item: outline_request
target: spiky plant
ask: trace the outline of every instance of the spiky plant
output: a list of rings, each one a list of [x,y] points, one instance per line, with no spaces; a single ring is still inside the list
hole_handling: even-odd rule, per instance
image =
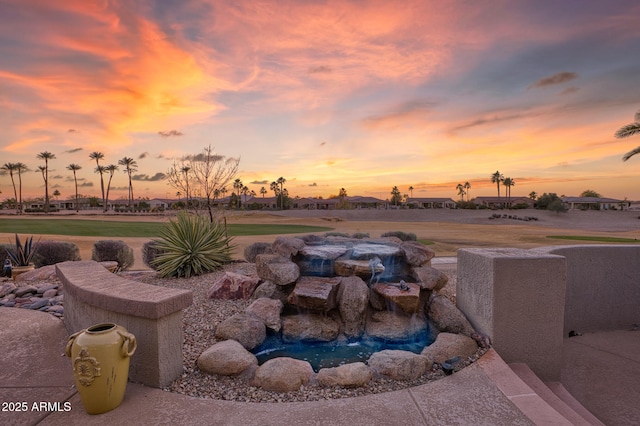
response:
[[[15,234],[15,244],[11,248],[6,250],[14,266],[28,266],[31,262],[33,257],[36,252],[39,243],[33,244],[33,237],[27,238],[24,245],[22,244],[18,234]]]
[[[204,217],[190,215],[186,213],[179,213],[176,221],[171,220],[161,232],[161,238],[156,241],[155,248],[162,252],[152,262],[161,277],[182,276],[188,278],[192,275],[198,275],[218,269],[225,263],[230,261],[233,247],[230,243],[232,239],[227,236],[223,225],[217,222],[211,222]]]

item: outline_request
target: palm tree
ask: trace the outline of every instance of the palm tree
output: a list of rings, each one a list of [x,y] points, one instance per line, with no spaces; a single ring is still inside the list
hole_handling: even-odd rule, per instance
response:
[[[276,182],[278,183],[280,187],[281,201],[281,208],[283,211],[284,207],[284,199],[285,195],[283,186],[286,181],[287,180],[283,177],[279,177]]]
[[[106,205],[105,198],[105,192],[103,176],[105,169],[100,167],[99,160],[102,160],[104,158],[104,154],[101,152],[96,152],[98,151],[90,153],[89,158],[95,160],[96,162],[96,167],[95,172],[100,174],[101,190],[102,200],[104,205]]]
[[[74,177],[75,189],[75,198],[76,212],[80,211],[79,210],[78,201],[78,190],[77,177],[76,172],[81,169],[81,166],[73,163],[69,165],[68,164],[67,169],[73,172]]]
[[[640,111],[637,111],[634,117],[634,122],[622,127],[616,131],[615,136],[617,138],[625,138],[631,136],[635,134],[640,133]],[[639,153],[640,153],[640,146],[626,153],[623,157],[623,161],[627,161],[631,157]]]
[[[41,170],[42,172],[45,185],[45,205],[44,209],[45,213],[49,213],[49,203],[48,180],[48,161],[56,158],[55,155],[47,151],[45,151],[38,154],[36,158],[45,160],[44,170]]]
[[[4,172],[8,172],[10,176],[12,183],[14,191],[14,196],[16,203],[16,209],[18,210],[17,206],[18,200],[17,190],[16,187],[13,173],[18,170],[17,169],[18,166],[17,163],[5,163],[0,169]]]
[[[499,171],[496,171],[495,173],[491,175],[491,182],[497,184],[498,196],[499,199],[500,197],[500,184],[504,177]]]
[[[471,187],[471,185],[467,180],[464,185],[464,187],[467,197],[467,202],[469,202],[469,190]]]
[[[133,194],[132,183],[132,173],[137,171],[137,162],[132,158],[128,157],[124,157],[118,161],[118,164],[125,167],[124,172],[128,174],[129,181],[128,200],[128,209],[132,209]]]
[[[463,202],[465,193],[465,188],[463,184],[459,183],[458,185],[457,183],[456,189],[458,190],[458,194],[461,198],[461,202],[462,200]]]
[[[397,207],[399,199],[401,202],[401,194],[397,186],[394,186],[391,192],[393,204],[394,203]]]
[[[110,188],[112,178],[116,170],[118,170],[118,166],[113,164],[111,164],[103,168],[110,173],[107,188],[103,208],[105,213],[108,209],[108,203]]]
[[[22,211],[22,188],[21,173],[24,172],[28,171],[28,170],[27,166],[23,163],[21,162],[17,162],[19,163],[15,163],[17,172],[18,172],[19,190],[19,198],[18,211],[21,215]]]
[[[410,193],[411,198],[413,198],[413,193],[414,187],[412,186],[411,185],[408,189]]]
[[[503,185],[505,186],[505,194],[507,198],[507,206],[510,207],[511,189],[512,186],[515,185],[515,181],[509,177],[505,177],[503,181]]]
[[[266,190],[264,186],[262,188],[261,186],[260,192],[263,198],[264,198],[268,191]]]

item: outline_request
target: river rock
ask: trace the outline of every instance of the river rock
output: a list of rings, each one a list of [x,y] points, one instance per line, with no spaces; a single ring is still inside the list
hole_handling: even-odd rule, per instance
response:
[[[46,306],[49,305],[49,299],[42,298],[38,298],[29,305],[24,306],[29,309],[36,310]]]
[[[287,357],[278,357],[267,361],[256,370],[252,383],[252,385],[269,391],[278,392],[287,392],[299,390],[301,386],[305,386],[308,384],[313,372],[311,365],[307,362]]]
[[[432,363],[437,363],[441,365],[444,361],[458,356],[465,359],[472,355],[478,350],[478,346],[475,340],[465,335],[442,332],[444,333],[439,333],[435,341],[430,345],[424,348],[421,353]]]
[[[366,385],[371,381],[373,374],[370,368],[365,364],[361,362],[356,362],[343,365],[333,368],[321,368],[317,375],[317,379],[320,385],[329,387],[330,386],[339,386],[351,388],[354,387],[361,387]]]
[[[260,345],[266,337],[266,326],[262,320],[252,315],[244,314],[236,314],[219,324],[216,329],[215,337],[221,340],[237,340],[246,350],[251,350]]]
[[[0,298],[3,298],[9,294],[13,293],[17,288],[15,284],[11,282],[5,282],[0,284]]]
[[[257,358],[243,347],[240,343],[234,340],[225,340],[225,341],[217,343],[207,349],[198,357],[197,362],[198,368],[205,373],[223,375],[237,375],[243,372],[250,367],[258,365]]]
[[[38,289],[34,286],[30,285],[25,285],[27,286],[22,286],[16,289],[14,293],[18,298],[23,297],[28,294],[36,294]]]
[[[297,282],[293,290],[288,299],[288,303],[296,306],[300,308],[323,312],[327,312],[336,307],[336,297],[341,279],[336,277],[332,278],[314,277],[303,276]]]
[[[424,331],[427,327],[426,320],[415,315],[409,316],[400,313],[396,313],[389,311],[377,311],[372,314],[366,325],[366,333],[370,336],[377,338],[391,340],[402,340],[414,334]]]
[[[404,312],[410,314],[418,312],[420,304],[420,286],[414,283],[405,283],[409,290],[402,290],[397,283],[377,283],[372,286],[373,290],[382,296],[386,300],[390,301],[392,305],[398,307]]]
[[[440,332],[445,332],[470,336],[476,332],[465,316],[449,299],[441,295],[431,297],[428,308],[427,315]]]
[[[285,258],[290,258],[298,254],[305,246],[304,241],[298,238],[292,237],[277,237],[272,244],[272,251],[276,253]]]
[[[429,363],[425,356],[406,351],[398,350],[384,350],[375,353],[369,358],[368,363],[373,372],[384,377],[396,380],[413,380],[423,375],[426,371],[432,367],[432,363]]]
[[[340,329],[339,323],[335,320],[327,316],[312,314],[299,314],[295,315],[286,316],[282,318],[282,339],[286,342],[327,342],[335,340],[338,336]]]
[[[339,310],[344,326],[344,333],[347,338],[360,338],[364,332],[364,328],[366,319],[367,308],[369,304],[369,288],[363,280],[355,276],[343,278],[338,293],[338,304]]]
[[[264,280],[268,280],[271,281],[277,285],[287,285],[296,281],[300,276],[300,271],[298,265],[283,256],[262,254],[257,256],[256,261],[256,268],[258,276]]]
[[[249,299],[260,281],[258,277],[251,277],[244,275],[231,272],[224,272],[213,284],[208,293],[208,297],[212,299],[222,299],[226,300]]]
[[[264,322],[267,328],[276,332],[280,331],[281,327],[281,322],[280,315],[283,309],[283,303],[279,300],[267,298],[260,298],[255,301],[246,309],[245,313],[256,316]]]
[[[435,255],[434,251],[422,244],[416,241],[406,241],[401,244],[400,248],[404,253],[408,265],[413,266],[422,266],[428,264]]]
[[[410,275],[415,279],[422,289],[434,291],[439,291],[448,283],[448,279],[447,275],[435,268],[428,266],[423,266],[421,267],[415,267],[411,268]]]
[[[56,296],[58,292],[58,290],[54,288],[53,288],[46,290],[42,295],[42,297],[48,299],[52,298]]]
[[[268,243],[264,242],[258,242],[251,244],[245,248],[244,252],[244,256],[246,260],[250,263],[255,263],[257,255],[262,254],[273,254],[272,245]]]

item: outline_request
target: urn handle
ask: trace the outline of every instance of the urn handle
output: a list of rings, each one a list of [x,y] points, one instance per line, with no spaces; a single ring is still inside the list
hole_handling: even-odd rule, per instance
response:
[[[72,346],[78,336],[79,335],[85,331],[86,330],[81,330],[69,336],[67,344],[65,349],[65,353],[67,357],[72,357],[71,352]]]
[[[131,357],[135,352],[137,348],[137,344],[135,336],[133,334],[119,330],[116,332],[123,338],[123,342],[121,350],[122,357]]]

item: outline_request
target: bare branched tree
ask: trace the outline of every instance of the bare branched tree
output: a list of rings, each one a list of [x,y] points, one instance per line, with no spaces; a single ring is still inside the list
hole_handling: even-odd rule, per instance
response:
[[[167,173],[167,182],[178,191],[185,193],[187,192],[187,185],[189,185],[191,193],[195,192],[203,194],[205,199],[204,201],[209,214],[210,221],[213,222],[214,218],[212,207],[212,202],[215,194],[221,192],[235,177],[238,171],[240,158],[226,157],[215,153],[213,147],[207,146],[200,154],[183,157],[179,162],[175,162]]]

